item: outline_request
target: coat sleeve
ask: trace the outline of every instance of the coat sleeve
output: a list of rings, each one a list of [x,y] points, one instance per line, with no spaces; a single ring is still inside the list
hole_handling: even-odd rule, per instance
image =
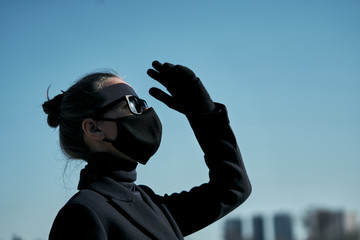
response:
[[[49,236],[49,240],[77,240],[81,239],[94,240],[107,240],[107,236],[102,224],[97,216],[92,210],[85,206],[81,204],[77,203],[68,203],[61,209],[56,217],[50,232]]]
[[[209,169],[209,182],[193,188],[189,191],[162,196],[155,195],[155,197],[159,204],[164,204],[170,212],[177,223],[184,236],[191,234],[203,228],[224,216],[244,202],[251,193],[251,185],[247,175],[235,137],[230,127],[226,109],[224,105],[217,104],[217,111],[213,113],[189,116],[187,117],[198,141],[205,155],[205,162]]]

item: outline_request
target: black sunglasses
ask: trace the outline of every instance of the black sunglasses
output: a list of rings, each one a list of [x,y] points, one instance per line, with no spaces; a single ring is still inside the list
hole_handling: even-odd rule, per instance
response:
[[[125,100],[127,101],[127,105],[131,113],[138,115],[142,113],[148,106],[145,100],[141,99],[136,96],[130,95],[126,95],[106,105],[95,111],[95,118],[101,118],[104,113],[105,113],[115,106],[121,102]]]

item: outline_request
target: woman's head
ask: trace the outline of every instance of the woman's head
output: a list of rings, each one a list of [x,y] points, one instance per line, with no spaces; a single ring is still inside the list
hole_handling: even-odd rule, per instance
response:
[[[47,120],[49,126],[55,128],[59,126],[59,135],[61,148],[65,154],[72,158],[79,159],[86,159],[90,152],[89,147],[84,140],[84,132],[82,128],[83,121],[88,118],[92,118],[95,111],[103,105],[106,100],[104,95],[100,93],[100,90],[105,87],[115,78],[120,79],[116,74],[109,72],[100,72],[87,75],[79,80],[66,91],[54,97],[53,99],[49,99],[43,103],[43,109],[46,114],[48,114]]]

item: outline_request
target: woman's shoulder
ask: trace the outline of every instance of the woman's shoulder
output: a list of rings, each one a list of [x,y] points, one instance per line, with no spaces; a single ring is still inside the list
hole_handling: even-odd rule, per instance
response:
[[[57,219],[71,219],[75,220],[77,218],[83,219],[86,218],[98,218],[102,215],[101,212],[105,210],[106,206],[107,199],[100,194],[94,191],[86,189],[87,190],[81,190],[77,192],[74,196],[70,198],[66,204],[61,208],[57,215]]]
[[[65,205],[64,207],[71,205],[71,206],[76,207],[76,206],[81,207],[86,207],[91,209],[95,209],[99,205],[103,205],[103,203],[107,201],[106,197],[99,193],[95,191],[88,189],[80,189],[76,194],[71,197]]]
[[[95,239],[105,239],[106,236],[104,227],[101,216],[97,213],[96,208],[91,200],[91,196],[98,198],[97,193],[86,190],[87,191],[80,191],[73,196],[60,210],[57,215],[54,221],[50,232],[49,239],[89,239],[95,236],[99,236]]]

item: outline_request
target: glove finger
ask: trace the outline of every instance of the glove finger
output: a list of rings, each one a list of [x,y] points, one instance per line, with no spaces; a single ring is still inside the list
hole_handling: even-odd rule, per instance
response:
[[[156,60],[152,62],[152,64],[153,68],[157,70],[157,71],[161,71],[163,67],[163,63],[162,65],[160,62]]]
[[[174,67],[174,65],[170,63],[166,62],[163,64],[163,70],[168,70]]]
[[[158,72],[152,69],[148,69],[147,72],[148,75],[152,78],[156,80],[162,79],[161,78],[161,74]]]
[[[161,84],[166,87],[167,84],[166,83],[167,80],[164,78],[163,74],[160,73],[152,69],[149,69],[147,72],[148,75],[152,78],[157,81]]]
[[[149,90],[149,94],[158,100],[162,102],[167,105],[167,106],[171,108],[173,104],[173,101],[172,96],[169,95],[161,90],[157,88],[154,87]]]
[[[154,61],[153,61],[152,65],[154,69],[160,72],[166,71],[174,67],[174,65],[170,63],[166,62],[163,64],[156,60]]]

